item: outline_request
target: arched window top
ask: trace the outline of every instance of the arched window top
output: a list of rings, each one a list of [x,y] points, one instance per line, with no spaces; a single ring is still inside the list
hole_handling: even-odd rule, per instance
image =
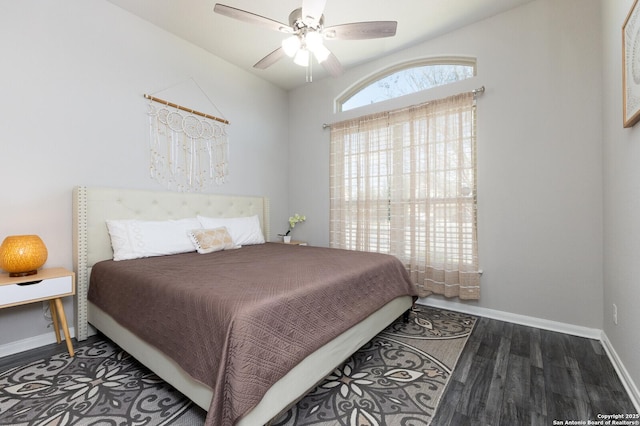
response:
[[[337,111],[344,111],[410,94],[470,78],[476,75],[476,58],[450,57],[440,57],[408,62],[393,66],[358,83],[337,100]]]

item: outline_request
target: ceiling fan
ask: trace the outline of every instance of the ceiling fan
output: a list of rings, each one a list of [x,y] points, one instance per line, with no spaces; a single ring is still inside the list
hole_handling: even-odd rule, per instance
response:
[[[255,64],[254,68],[265,69],[272,65],[285,56],[291,57],[296,64],[307,67],[307,80],[311,81],[310,71],[313,56],[327,71],[331,75],[335,77],[343,73],[343,68],[337,57],[324,46],[323,40],[357,40],[390,37],[396,35],[397,21],[379,21],[359,22],[325,27],[323,11],[327,0],[302,0],[302,7],[291,12],[288,25],[244,10],[221,4],[215,4],[213,12],[242,21],[259,25],[265,28],[281,32],[290,35],[282,41],[282,45],[267,55]]]

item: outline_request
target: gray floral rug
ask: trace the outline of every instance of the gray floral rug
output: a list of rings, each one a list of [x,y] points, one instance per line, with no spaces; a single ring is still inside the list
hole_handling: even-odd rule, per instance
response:
[[[468,315],[419,305],[407,324],[399,319],[364,346],[291,409],[272,422],[273,426],[308,425],[380,426],[400,424],[429,425],[454,367],[474,326],[476,318]],[[32,362],[0,372],[0,425],[24,426],[111,425],[143,426],[168,425],[194,426],[203,424],[206,413],[156,376],[107,339],[96,339],[77,348],[74,359],[64,353]]]
[[[78,347],[74,358],[65,353],[36,361],[0,373],[0,425],[24,426],[111,425],[131,426],[154,425],[202,425],[206,413],[111,342],[104,340],[97,340],[92,343]]]

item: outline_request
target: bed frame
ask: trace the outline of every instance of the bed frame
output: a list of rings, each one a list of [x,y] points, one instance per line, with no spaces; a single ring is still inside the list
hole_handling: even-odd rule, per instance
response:
[[[170,358],[123,327],[114,319],[89,302],[87,298],[91,268],[96,262],[112,259],[113,254],[105,220],[110,219],[131,219],[154,220],[180,219],[200,215],[214,217],[236,217],[258,215],[266,241],[270,239],[269,201],[266,197],[164,192],[106,188],[92,188],[80,186],[73,190],[73,237],[74,267],[77,279],[75,326],[76,338],[80,341],[95,333],[97,329],[205,410],[209,408],[212,397],[212,389],[193,379]],[[396,299],[306,358],[271,388],[257,406],[243,417],[238,424],[242,426],[255,426],[267,424],[271,419],[292,405],[353,353],[411,307],[412,299],[408,296]]]

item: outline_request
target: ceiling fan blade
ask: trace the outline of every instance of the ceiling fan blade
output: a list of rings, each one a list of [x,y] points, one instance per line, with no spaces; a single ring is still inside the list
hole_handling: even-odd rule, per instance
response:
[[[279,47],[267,55],[259,61],[252,67],[260,69],[265,69],[269,67],[281,59],[285,56],[284,50],[280,47]]]
[[[292,33],[294,32],[292,28],[285,24],[250,12],[225,5],[217,3],[214,7],[214,12],[231,18],[261,26],[265,28],[286,33]]]
[[[337,77],[343,74],[344,70],[341,64],[337,58],[332,52],[321,64],[328,73],[333,77]]]
[[[302,19],[304,23],[308,26],[313,28],[317,26],[319,23],[326,5],[326,0],[303,0],[302,5]]]
[[[362,22],[343,24],[324,28],[322,32],[324,37],[327,39],[350,40],[357,40],[390,37],[396,35],[397,21],[372,21],[370,22]]]

